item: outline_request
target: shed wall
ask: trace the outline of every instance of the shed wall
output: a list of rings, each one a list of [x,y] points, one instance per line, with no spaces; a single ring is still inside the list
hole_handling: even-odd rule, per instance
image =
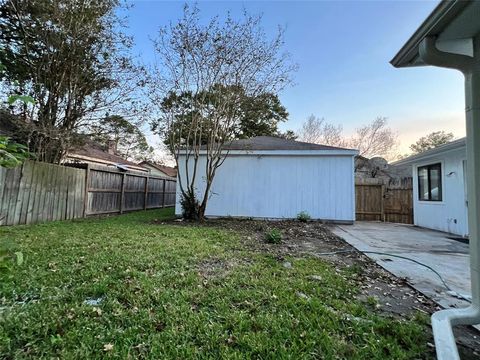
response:
[[[306,211],[314,219],[352,222],[355,218],[354,174],[353,155],[303,156],[298,155],[286,156],[267,155],[263,156],[253,155],[232,155],[227,158],[222,166],[217,170],[206,212],[206,216],[224,216],[266,218],[295,218],[300,211]],[[205,157],[201,157],[198,166],[200,172],[197,176],[197,189],[201,194],[205,187],[204,179]],[[177,181],[177,196],[176,213],[181,214],[179,186]],[[180,164],[180,174],[185,180],[185,166]]]
[[[447,232],[463,236],[468,235],[467,207],[466,199],[464,171],[464,161],[466,161],[466,156],[465,147],[433,156],[423,160],[420,160],[413,165],[413,181],[414,221],[415,225]],[[442,163],[442,176],[443,200],[439,202],[420,201],[418,193],[418,167],[436,163]]]

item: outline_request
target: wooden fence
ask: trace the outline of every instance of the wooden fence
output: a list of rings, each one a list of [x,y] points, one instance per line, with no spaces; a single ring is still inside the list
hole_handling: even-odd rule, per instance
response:
[[[378,179],[357,179],[355,187],[356,201],[356,219],[367,221],[379,221],[400,223],[413,224],[413,190],[411,178],[404,178],[400,179],[392,179],[388,180]]]
[[[156,208],[175,205],[175,201],[176,181],[164,178],[150,176],[139,173],[130,173],[122,172],[103,167],[93,166],[89,166],[86,170],[87,174],[86,205],[86,215],[113,213],[121,213],[128,211]]]
[[[175,205],[175,180],[167,178],[154,177],[139,173],[121,171],[102,166],[88,166],[84,168],[77,168],[37,162],[27,161],[21,166],[11,169],[0,168],[0,225],[30,224],[47,221],[79,218],[91,215],[115,213],[121,213],[128,211],[166,207]]]

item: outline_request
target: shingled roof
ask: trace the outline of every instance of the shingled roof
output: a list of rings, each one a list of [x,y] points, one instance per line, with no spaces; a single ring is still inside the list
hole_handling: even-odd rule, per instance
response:
[[[114,165],[115,164],[121,165],[125,165],[134,170],[145,171],[146,173],[147,169],[131,161],[125,159],[115,154],[110,153],[105,150],[104,146],[96,142],[86,138],[84,144],[76,148],[71,150],[67,155],[67,160],[84,160],[89,161],[89,160],[101,163]]]
[[[174,177],[174,179],[177,175],[177,170],[176,168],[158,164],[153,162],[147,161],[143,161],[138,164],[138,165],[142,166],[147,165],[149,165],[157,170],[162,172],[171,177]]]
[[[293,140],[269,136],[258,136],[253,138],[236,140],[229,143],[225,143],[224,150],[297,150],[352,150],[350,149],[304,142]],[[205,149],[204,145],[201,149]]]

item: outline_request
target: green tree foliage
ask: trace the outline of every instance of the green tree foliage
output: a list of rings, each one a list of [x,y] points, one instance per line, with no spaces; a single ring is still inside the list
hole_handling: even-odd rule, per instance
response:
[[[134,91],[139,84],[139,68],[133,65],[129,55],[131,40],[120,32],[123,25],[118,16],[119,0],[21,0],[0,2],[0,61],[7,70],[1,82],[10,95],[9,107],[22,123],[17,125],[25,129],[26,138],[21,143],[28,143],[31,151],[35,153],[38,160],[57,163],[75,142],[82,127],[103,117],[106,112],[129,113],[135,110],[138,104],[134,99]]]
[[[12,168],[24,163],[22,162],[31,157],[27,147],[14,141],[10,137],[0,135],[0,167]],[[27,96],[21,95],[9,95],[6,102],[11,105],[17,102],[21,102],[25,104],[33,103],[33,99]],[[0,110],[0,124],[6,128],[8,123],[8,122],[4,117],[11,118],[7,112],[1,109]],[[0,76],[2,80],[6,73],[6,68],[0,61]]]
[[[298,135],[292,130],[287,130],[284,132],[279,132],[277,135],[278,137],[283,138],[289,140],[296,140],[298,139]]]
[[[91,126],[91,133],[90,137],[95,141],[107,147],[113,142],[118,155],[126,159],[137,161],[141,161],[149,159],[154,150],[148,143],[140,128],[121,116],[113,115],[105,117],[100,123]]]
[[[30,104],[28,103],[34,104],[34,99],[30,96],[18,94],[9,94],[7,98],[7,103],[8,105],[12,105],[18,102],[22,102],[24,104]],[[0,80],[4,80],[7,74],[7,69],[5,65],[0,61]],[[0,48],[0,54],[3,52]]]
[[[5,136],[0,136],[0,167],[12,168],[22,164],[23,162],[31,156],[26,146],[19,144],[13,141],[9,138]]]
[[[226,131],[231,140],[247,138],[258,136],[280,136],[291,137],[293,132],[282,134],[278,128],[278,123],[288,120],[288,113],[276,94],[266,93],[255,96],[248,96],[243,89],[236,87],[227,88],[217,85],[207,92],[203,92],[193,95],[190,91],[179,94],[172,92],[161,101],[162,113],[175,116],[175,126],[170,127],[168,131],[176,133],[167,133],[160,126],[166,121],[162,118],[152,122],[152,130],[158,132],[163,135],[165,144],[169,147],[176,138],[186,144],[192,119],[200,119],[204,130],[195,136],[201,136],[200,144],[207,144],[214,123],[205,111],[201,111],[200,108],[217,113],[222,112],[230,112],[237,118]],[[225,107],[226,97],[234,97],[240,99],[235,105],[235,109]],[[188,140],[191,145],[194,140],[192,136]]]
[[[436,131],[422,137],[414,143],[415,144],[410,145],[410,150],[415,154],[421,153],[452,141],[454,137],[453,133],[447,133],[444,131]]]
[[[162,116],[151,123],[151,128],[153,132],[157,133],[163,137],[164,142],[172,153],[174,153],[178,145],[183,146],[187,144],[194,146],[194,144],[204,145],[208,142],[208,138],[213,126],[209,120],[208,115],[203,113],[201,108],[207,108],[211,105],[216,106],[210,103],[211,96],[207,96],[206,92],[202,92],[195,94],[189,91],[185,91],[178,94],[172,91],[161,100],[160,108]],[[201,129],[194,133],[190,130],[194,126]],[[202,101],[202,105],[198,104]]]
[[[256,136],[278,136],[279,134],[278,124],[287,120],[289,115],[285,108],[281,103],[277,95],[270,93],[264,93],[257,96],[244,96],[240,106],[240,119],[238,128],[235,135],[236,138],[248,138]]]

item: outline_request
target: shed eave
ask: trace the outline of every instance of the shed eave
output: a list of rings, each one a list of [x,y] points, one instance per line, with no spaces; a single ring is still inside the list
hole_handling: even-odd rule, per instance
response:
[[[227,156],[290,156],[352,156],[356,156],[360,153],[356,150],[342,150],[337,150],[236,150],[224,151],[223,154]],[[208,151],[200,150],[199,153],[201,155],[206,155]],[[180,153],[179,156],[186,156],[186,153]]]

